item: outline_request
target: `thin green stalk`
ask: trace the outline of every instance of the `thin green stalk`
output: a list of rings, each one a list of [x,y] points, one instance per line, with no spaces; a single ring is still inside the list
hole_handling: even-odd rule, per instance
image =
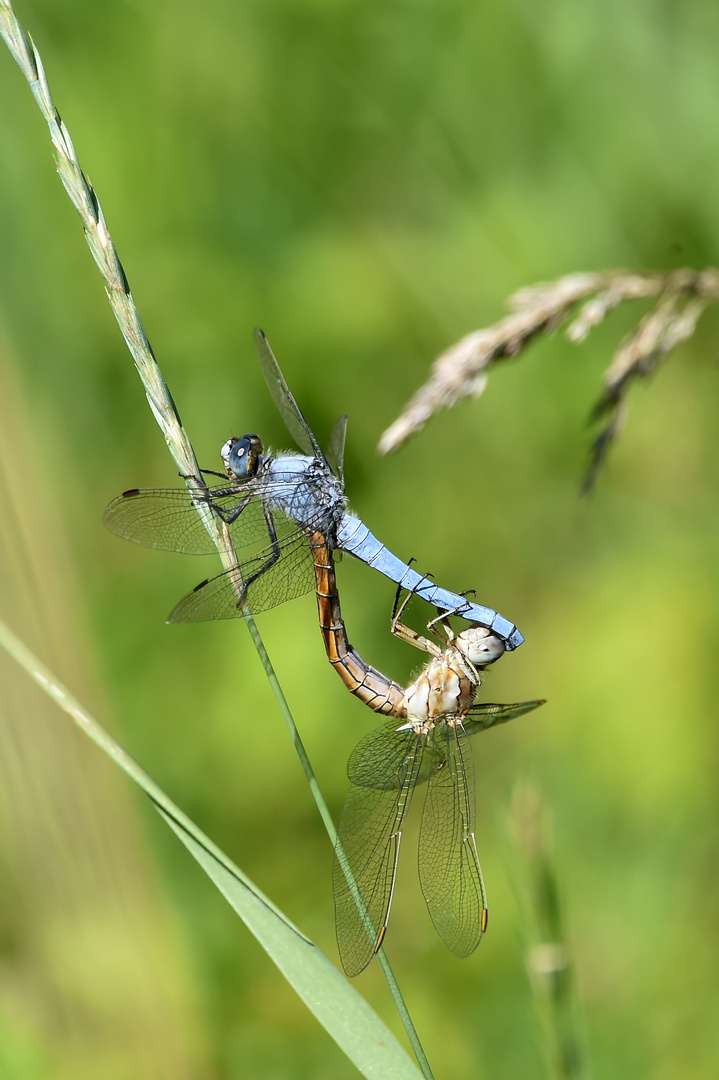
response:
[[[245,610],[244,618],[263,667],[292,740],[320,815],[333,847],[336,842],[336,830],[330,813],[322,794],[307,753],[295,723],[288,704],[256,624],[251,614]]]
[[[433,1080],[433,1074],[427,1058],[422,1047],[400,990],[383,949],[380,949],[377,954],[380,965],[404,1027],[409,1039],[418,1064],[426,1080]]]

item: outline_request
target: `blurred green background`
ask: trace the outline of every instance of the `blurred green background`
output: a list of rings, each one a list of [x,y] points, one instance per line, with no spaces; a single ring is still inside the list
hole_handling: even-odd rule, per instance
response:
[[[478,842],[490,899],[490,933],[471,960],[452,959],[431,928],[415,878],[416,824],[408,830],[387,948],[438,1080],[546,1076],[544,1039],[524,960],[526,930],[515,899],[505,821],[515,784],[534,784],[546,805],[589,1056],[595,1078],[715,1078],[719,1069],[719,871],[717,860],[719,499],[719,320],[710,310],[695,336],[635,398],[628,426],[592,499],[577,497],[590,437],[584,422],[613,349],[642,309],[620,310],[579,349],[557,336],[495,373],[484,397],[441,416],[392,459],[377,458],[375,443],[448,343],[499,318],[512,289],[581,269],[699,267],[718,261],[717,8],[709,3],[425,0],[256,0],[89,5],[81,0],[32,0],[16,10],[42,52],[56,101],[103,206],[151,341],[202,464],[214,469],[223,440],[251,429],[279,448],[289,441],[266,391],[251,345],[254,325],[265,328],[301,407],[323,443],[339,413],[348,411],[347,485],[353,507],[393,550],[517,621],[528,642],[487,678],[489,699],[548,698],[546,708],[477,740]],[[125,487],[175,483],[170,459],[106,302],[77,220],[54,173],[46,131],[19,70],[0,53],[0,497],[0,611],[165,788],[295,922],[335,958],[329,846],[244,626],[164,627],[172,604],[217,564],[135,548],[102,531],[102,507]],[[3,660],[3,733],[0,769],[0,1074],[12,1080],[110,1078],[345,1078],[356,1074],[147,803]],[[349,750],[375,722],[326,665],[312,595],[259,617],[260,626],[333,812],[342,807]],[[348,559],[338,569],[350,639],[371,662],[403,682],[421,661],[387,633],[392,587]],[[396,1031],[399,1027],[376,964],[356,984]]]

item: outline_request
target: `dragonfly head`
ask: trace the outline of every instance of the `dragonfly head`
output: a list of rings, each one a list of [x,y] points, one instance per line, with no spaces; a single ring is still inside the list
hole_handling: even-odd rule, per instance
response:
[[[489,629],[479,626],[473,626],[457,635],[454,644],[467,659],[476,667],[483,667],[492,663],[499,659],[506,649],[503,641]]]
[[[259,437],[254,434],[245,434],[241,438],[233,437],[224,444],[221,450],[221,455],[226,471],[231,479],[245,479],[255,475],[260,465],[263,445]]]

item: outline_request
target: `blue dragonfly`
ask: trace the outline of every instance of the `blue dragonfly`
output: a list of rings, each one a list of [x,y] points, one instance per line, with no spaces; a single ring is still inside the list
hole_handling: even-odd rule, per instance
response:
[[[191,497],[186,489],[132,489],[115,498],[106,508],[102,521],[111,532],[145,546],[189,554],[208,554],[216,551],[192,500],[202,499],[228,529],[236,551],[251,545],[264,546],[234,568],[203,581],[175,606],[167,622],[195,622],[236,617],[246,608],[255,614],[311,591],[316,586],[311,544],[323,544],[330,551],[347,552],[442,611],[449,611],[491,631],[509,652],[525,640],[515,625],[495,611],[435,585],[389,551],[349,509],[344,491],[343,460],[347,416],[343,416],[334,428],[326,456],[293,397],[264,333],[257,329],[255,339],[261,367],[271,395],[291,435],[302,452],[265,453],[261,439],[252,433],[228,440],[220,450],[227,481],[214,487],[195,477],[201,489]]]

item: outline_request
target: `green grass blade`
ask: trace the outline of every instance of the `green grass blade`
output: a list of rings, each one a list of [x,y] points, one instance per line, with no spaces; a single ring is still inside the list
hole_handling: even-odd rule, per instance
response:
[[[0,644],[100,748],[106,753],[147,793],[160,813],[254,935],[297,993],[360,1072],[371,1080],[418,1080],[420,1073],[388,1028],[321,951],[292,924],[235,865],[173,802],[142,768],[82,706],[25,645],[0,620]]]

